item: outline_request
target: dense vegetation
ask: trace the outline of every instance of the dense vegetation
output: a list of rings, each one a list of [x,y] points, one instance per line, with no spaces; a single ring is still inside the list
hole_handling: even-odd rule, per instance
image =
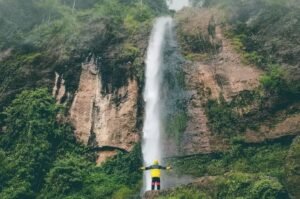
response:
[[[132,152],[127,154],[121,153],[101,166],[95,166],[95,154],[89,152],[88,148],[76,142],[71,126],[65,121],[64,114],[67,107],[59,106],[48,93],[56,70],[66,81],[67,91],[73,93],[77,88],[82,62],[96,59],[103,86],[103,93],[113,92],[127,83],[128,79],[133,78],[137,79],[142,89],[144,78],[144,66],[143,59],[153,18],[167,11],[165,3],[159,0],[144,0],[142,5],[139,0],[25,0],[0,0],[0,161],[0,198],[6,199],[47,198],[113,198],[117,199],[138,197],[142,175],[138,168],[141,164],[141,150],[138,144]],[[253,63],[266,72],[261,78],[261,87],[254,91],[245,91],[228,103],[223,99],[207,101],[206,110],[210,126],[215,135],[230,138],[232,143],[229,151],[170,159],[177,173],[195,176],[217,176],[206,186],[186,186],[164,194],[161,198],[275,198],[282,199],[291,197],[296,198],[300,197],[299,189],[300,139],[292,136],[256,144],[245,143],[241,135],[247,129],[256,130],[260,124],[267,121],[272,125],[286,116],[300,112],[299,103],[300,91],[299,50],[299,3],[295,1],[271,0],[255,0],[251,1],[235,0],[206,0],[203,6],[224,9],[229,13],[224,23],[229,25],[227,35],[244,58],[246,62]],[[164,116],[168,135],[174,138],[179,146],[188,119],[186,109],[185,76],[181,67],[183,60],[172,38],[165,38],[171,41],[172,45],[165,48],[165,58],[164,79],[166,111]],[[214,21],[211,22],[206,35],[178,35],[181,42],[185,44],[183,53],[187,59],[193,60],[194,54],[203,54],[205,58],[218,52],[220,45],[219,41],[206,42],[208,37],[214,39]],[[253,110],[240,114],[236,110],[249,106],[255,107]],[[200,0],[193,0],[198,4]]]
[[[159,0],[154,1],[146,0],[141,5],[139,0],[129,0],[125,1],[117,0],[77,0],[73,9],[73,1],[66,1],[45,0],[37,1],[5,0],[0,2],[0,73],[0,110],[12,100],[15,95],[28,88],[51,87],[55,71],[62,75],[66,82],[67,91],[74,93],[78,85],[82,62],[95,60],[101,73],[104,92],[112,92],[116,89],[127,84],[128,78],[135,78],[143,84],[143,58],[145,51],[148,37],[154,17],[166,11],[166,4]]]
[[[234,145],[229,151],[222,153],[206,154],[195,156],[178,158],[173,161],[179,171],[179,173],[183,173],[195,176],[203,176],[207,175],[212,176],[222,175],[226,173],[231,171],[235,171],[249,173],[261,173],[265,175],[276,177],[282,180],[285,175],[285,171],[284,167],[286,163],[286,158],[288,154],[291,143],[293,138],[289,137],[260,144],[248,144],[241,141],[237,139],[233,144]]]
[[[4,121],[4,132],[1,133],[0,142],[1,169],[0,170],[1,181],[0,186],[0,198],[7,199],[18,198],[22,199],[29,198],[121,198],[127,198],[138,193],[141,176],[139,169],[142,160],[139,145],[130,154],[120,154],[100,167],[96,167],[94,153],[90,154],[86,148],[75,141],[73,132],[69,125],[61,121],[57,121],[57,114],[62,112],[62,107],[57,106],[54,99],[49,95],[47,89],[38,89],[33,91],[24,91],[7,107],[3,113]]]
[[[178,173],[196,176],[222,176],[207,185],[202,185],[197,189],[189,186],[175,191],[167,198],[178,197],[184,193],[189,195],[189,198],[233,198],[237,197],[254,198],[276,198],[280,199],[289,198],[287,195],[287,189],[289,189],[289,194],[295,197],[300,195],[297,189],[297,183],[298,177],[296,173],[299,169],[295,168],[299,159],[299,151],[295,148],[299,147],[299,139],[295,140],[290,148],[293,137],[287,137],[276,140],[259,144],[248,144],[237,139],[233,144],[233,148],[224,153],[207,154],[178,158],[170,159]],[[290,173],[292,170],[293,174]]]
[[[149,34],[154,17],[167,11],[165,2],[158,0],[145,0],[142,5],[138,0],[42,0],[38,1],[32,0],[27,1],[17,0],[0,0],[0,7],[0,110],[0,198],[23,198],[123,198],[136,197],[139,193],[142,176],[138,168],[141,164],[141,150],[138,144],[131,153],[125,154],[121,153],[98,168],[95,164],[96,154],[89,152],[87,148],[76,142],[71,126],[65,121],[64,114],[69,107],[58,106],[50,95],[55,71],[62,75],[66,82],[67,91],[72,94],[77,89],[82,63],[86,61],[95,60],[102,77],[103,85],[103,92],[111,92],[125,85],[130,78],[135,78],[143,85],[144,64],[143,59]]]
[[[251,175],[243,173],[229,173],[221,177],[216,177],[212,179],[207,178],[207,182],[200,184],[195,184],[178,188],[171,192],[162,193],[160,199],[173,199],[177,198],[196,199],[230,199],[234,198],[257,199],[283,199],[288,198],[288,194],[283,187],[276,179],[265,176],[257,175]]]

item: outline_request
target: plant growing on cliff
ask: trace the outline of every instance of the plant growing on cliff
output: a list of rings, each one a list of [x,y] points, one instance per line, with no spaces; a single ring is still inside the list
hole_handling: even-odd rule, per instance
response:
[[[213,177],[208,177],[201,181],[178,188],[171,191],[166,191],[161,193],[159,199],[173,199],[177,198],[188,199],[230,199],[234,198],[255,199],[289,199],[288,195],[286,191],[283,187],[276,179],[270,178],[266,176],[255,175],[244,173],[235,172],[233,173],[229,173],[223,176]]]
[[[233,112],[229,104],[228,105],[222,97],[220,101],[221,102],[211,100],[207,102],[206,111],[209,121],[209,123],[212,129],[215,133],[223,134],[228,136],[233,134],[236,133],[239,128],[239,120],[237,114]]]
[[[64,125],[59,125],[56,120],[56,115],[60,109],[55,104],[55,100],[49,95],[47,89],[40,89],[33,91],[25,91],[20,94],[4,112],[5,118],[4,124],[5,130],[0,139],[0,148],[4,150],[8,156],[7,160],[8,166],[7,173],[14,173],[14,175],[10,176],[6,181],[2,182],[4,186],[1,192],[2,198],[6,198],[7,194],[14,192],[13,187],[17,187],[20,186],[20,188],[13,198],[18,198],[24,196],[25,198],[30,197],[31,194],[40,190],[43,182],[43,178],[52,163],[55,153],[60,153],[60,147],[65,146],[67,151],[71,145],[68,142],[72,143],[72,138],[71,129]]]
[[[183,111],[182,111],[175,113],[176,114],[170,116],[168,119],[166,130],[167,134],[173,138],[176,142],[178,146],[179,146],[182,139],[183,133],[185,130],[187,126],[188,118],[187,113]]]
[[[299,198],[300,196],[300,183],[299,185],[300,177],[300,137],[298,136],[294,141],[292,144],[287,156],[285,166],[285,182],[287,186],[287,188],[292,198]]]

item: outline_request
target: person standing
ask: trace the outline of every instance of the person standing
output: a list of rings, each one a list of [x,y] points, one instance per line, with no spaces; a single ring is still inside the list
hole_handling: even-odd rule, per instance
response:
[[[160,190],[161,181],[160,178],[161,174],[161,170],[169,170],[172,168],[169,166],[167,167],[159,165],[159,161],[157,160],[156,159],[153,163],[153,165],[146,167],[141,167],[142,170],[150,170],[152,181],[151,186],[151,190],[155,190],[155,185],[157,188],[157,190]]]

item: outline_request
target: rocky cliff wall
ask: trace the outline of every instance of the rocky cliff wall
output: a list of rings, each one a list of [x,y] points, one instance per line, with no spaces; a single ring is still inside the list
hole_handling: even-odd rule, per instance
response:
[[[127,86],[122,87],[113,93],[104,95],[102,93],[101,77],[94,60],[90,61],[90,62],[82,64],[82,72],[80,78],[79,86],[74,98],[70,111],[70,119],[75,129],[75,134],[78,140],[87,145],[91,145],[95,147],[101,147],[118,148],[130,151],[135,144],[139,139],[139,135],[136,128],[137,109],[138,91],[137,81],[133,80],[127,80],[129,81]],[[106,160],[106,158],[115,155],[115,151],[100,151],[97,162],[100,163]]]
[[[247,92],[257,90],[260,86],[260,78],[264,72],[256,66],[246,61],[242,54],[237,50],[233,41],[225,35],[227,30],[223,22],[222,12],[219,12],[213,9],[199,9],[189,8],[178,13],[176,17],[177,21],[177,29],[179,33],[178,39],[187,61],[185,65],[185,78],[186,88],[190,94],[190,97],[187,104],[188,116],[189,117],[180,147],[184,155],[190,155],[200,153],[209,153],[217,151],[225,151],[229,146],[230,135],[224,136],[216,133],[210,128],[206,110],[207,104],[209,100],[217,100],[224,99],[226,103],[230,104],[232,100],[243,92]],[[295,135],[299,134],[298,126],[299,120],[299,113],[291,115],[285,115],[282,120],[271,125],[267,124],[260,124],[257,130],[247,130],[244,135],[247,142],[261,142],[267,139],[273,139],[289,135]],[[239,114],[243,112],[259,108],[254,100],[253,104],[242,107],[237,107],[233,111]],[[198,48],[194,47],[198,44]],[[206,50],[202,50],[205,46]]]

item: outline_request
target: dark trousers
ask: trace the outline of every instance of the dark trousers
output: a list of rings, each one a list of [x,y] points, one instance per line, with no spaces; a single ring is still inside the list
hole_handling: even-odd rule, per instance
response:
[[[152,187],[151,185],[152,190],[155,190],[155,184],[157,186],[157,190],[160,190],[160,178],[158,177],[153,177],[152,180],[152,185],[151,183]]]

